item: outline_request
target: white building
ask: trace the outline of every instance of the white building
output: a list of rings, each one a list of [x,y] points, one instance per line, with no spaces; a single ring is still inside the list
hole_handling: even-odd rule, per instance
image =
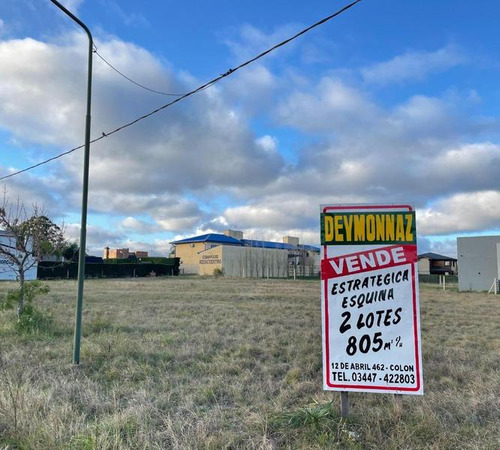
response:
[[[0,253],[0,280],[16,280],[18,276],[15,265],[4,255]],[[16,248],[16,240],[13,235],[5,231],[0,231],[0,246],[5,247],[11,252],[21,254]],[[37,263],[31,256],[27,262],[26,267],[30,267],[25,274],[25,280],[35,280],[37,277]]]
[[[287,277],[290,273],[299,276],[314,276],[319,275],[320,249],[314,246],[300,244],[298,237],[284,236],[282,242],[276,242],[244,239],[241,231],[227,230],[222,234],[212,233],[180,240],[172,242],[175,254],[181,261],[181,271],[186,274],[213,275],[216,269],[227,276],[250,277]]]
[[[476,237],[461,237],[457,238],[457,247],[459,274],[459,291],[488,291],[492,286],[495,280],[500,279],[500,236],[480,236]]]

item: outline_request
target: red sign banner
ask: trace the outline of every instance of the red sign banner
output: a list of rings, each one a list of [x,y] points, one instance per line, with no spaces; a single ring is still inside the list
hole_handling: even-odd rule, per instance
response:
[[[394,267],[406,264],[412,264],[418,261],[416,245],[394,245],[380,248],[324,259],[321,262],[321,279],[326,280],[332,278],[371,271],[378,269]]]

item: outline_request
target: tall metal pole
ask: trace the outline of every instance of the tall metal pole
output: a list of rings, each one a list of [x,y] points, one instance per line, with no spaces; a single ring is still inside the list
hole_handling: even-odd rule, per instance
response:
[[[88,55],[87,99],[87,107],[85,129],[84,164],[83,171],[83,184],[82,203],[79,256],[78,265],[78,285],[74,337],[73,364],[79,364],[80,360],[81,326],[82,322],[83,290],[84,290],[85,268],[85,257],[86,239],[87,217],[88,193],[89,168],[90,152],[91,109],[92,68],[93,44],[93,39],[89,29],[83,22],[56,0],[50,0],[59,8],[85,30],[89,40]]]

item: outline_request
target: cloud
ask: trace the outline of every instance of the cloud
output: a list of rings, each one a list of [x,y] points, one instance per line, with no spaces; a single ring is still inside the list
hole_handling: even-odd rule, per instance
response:
[[[255,206],[251,205],[239,206],[241,207],[228,208],[225,212],[224,216],[229,223],[245,224],[245,228],[259,226],[259,228],[265,228],[266,225],[272,225],[273,228],[281,228],[286,227],[290,223],[291,219],[282,209],[276,209],[268,207],[264,205]]]
[[[244,231],[245,236],[249,238],[276,240],[281,241],[281,237],[289,235],[300,237],[302,243],[319,244],[319,224],[320,204],[335,201],[342,203],[359,203],[359,199],[355,196],[334,196],[311,194],[304,194],[292,192],[283,192],[278,194],[270,194],[245,205],[226,208],[222,214],[223,221],[228,227]]]
[[[448,191],[474,191],[481,190],[500,189],[500,184],[498,178],[500,171],[500,146],[489,142],[479,142],[474,144],[467,144],[456,147],[450,149],[446,149],[434,158],[423,181],[430,182],[434,178],[439,177],[443,186],[449,185]]]
[[[118,17],[126,26],[132,26],[141,27],[149,25],[149,23],[145,17],[141,14],[133,12],[125,12],[123,8],[114,0],[101,0],[101,4],[106,8],[110,10],[114,17]]]
[[[0,184],[0,188],[8,201],[14,204],[18,199],[29,209],[32,205],[36,205],[44,210],[50,217],[54,217],[56,221],[63,220],[66,214],[68,204],[65,198],[65,192],[70,189],[67,180],[57,178],[49,175],[41,176],[29,173],[21,177],[13,177]],[[6,174],[12,172],[11,168],[7,169],[0,166],[0,174]]]
[[[275,113],[279,121],[287,125],[312,133],[323,132],[332,133],[336,130],[344,128],[352,128],[352,123],[356,123],[358,127],[367,120],[372,120],[377,114],[377,107],[358,90],[337,79],[327,77],[323,77],[318,84],[310,89],[301,90],[293,92],[277,106]]]
[[[79,73],[79,66],[75,67],[74,54],[71,50],[51,46],[33,39],[27,38],[20,40],[12,40],[0,42],[0,60],[3,66],[0,114],[0,125],[11,132],[21,142],[34,142],[53,145],[74,143],[74,138],[77,133],[73,118],[75,112],[79,112],[78,104],[83,101],[84,90],[79,96],[75,84],[81,80],[83,86],[84,80]],[[62,86],[68,86],[67,95],[61,95]],[[73,77],[73,84],[68,82]],[[73,64],[73,70],[69,69]]]
[[[224,94],[227,101],[234,105],[240,110],[244,111],[248,115],[254,115],[270,109],[273,105],[274,94],[278,87],[279,79],[267,68],[261,64],[255,64],[235,73],[235,75],[226,80],[224,86]]]
[[[467,59],[462,50],[453,45],[449,45],[432,52],[420,52],[410,51],[402,55],[399,55],[388,61],[380,63],[361,69],[361,73],[365,82],[382,85],[412,81],[420,81],[432,74],[441,72],[465,63]]]
[[[477,102],[478,95],[412,95],[388,106],[374,98],[370,83],[383,83],[384,78],[374,70],[361,86],[334,75],[307,76],[290,72],[279,73],[263,65],[254,65],[223,82],[116,134],[101,140],[91,146],[90,212],[103,217],[122,217],[116,232],[100,227],[92,228],[91,247],[139,245],[141,241],[131,241],[127,234],[156,236],[160,232],[182,236],[234,228],[244,230],[246,237],[280,240],[283,235],[298,235],[303,243],[318,243],[319,203],[415,203],[421,215],[420,233],[437,235],[494,226],[496,216],[486,213],[500,192],[498,177],[500,147],[494,141],[498,119],[473,116],[466,107]],[[3,72],[0,82],[0,125],[21,150],[29,149],[33,160],[41,160],[82,142],[85,111],[86,43],[84,35],[76,33],[66,35],[67,45],[27,39],[0,41],[0,62]],[[97,58],[95,62],[92,121],[93,136],[98,136],[166,103],[168,99],[143,91],[118,76]],[[75,152],[40,171],[44,176],[29,174],[9,180],[6,187],[16,194],[50,205],[62,216],[79,208],[81,193],[82,152]],[[180,73],[144,49],[106,35],[97,40],[98,51],[123,72],[149,86],[167,92],[186,92],[200,83],[188,73]],[[386,63],[397,81],[409,79],[402,67],[435,59],[434,65],[419,74],[424,77],[460,63],[460,50],[448,47],[433,53],[409,53]],[[244,43],[250,43],[252,53],[290,31],[280,29],[268,35],[248,26],[231,49],[240,52]],[[463,204],[474,202],[487,205],[467,215]],[[150,242],[153,247],[167,252],[169,238]],[[296,145],[294,158],[284,158],[291,140]],[[264,118],[276,128],[267,130]]]
[[[199,234],[212,233],[221,233],[225,230],[236,227],[232,224],[230,224],[224,216],[218,216],[212,218],[208,221],[204,223],[197,227],[197,231]],[[180,239],[179,237],[175,240]],[[188,237],[187,235],[184,237]]]
[[[153,217],[163,230],[168,231],[179,231],[192,228],[199,224],[206,216],[199,207],[197,203],[182,199],[180,200],[172,200],[154,209],[152,213]]]
[[[289,23],[275,28],[272,32],[268,33],[259,29],[252,25],[248,24],[242,25],[239,30],[239,34],[237,38],[226,38],[222,40],[229,48],[235,56],[240,62],[255,56],[295,34],[301,27],[297,24]],[[283,47],[281,52],[277,52],[271,53],[268,57],[274,57],[286,55],[295,48],[297,42],[293,42],[285,47]]]
[[[126,242],[126,235],[120,232],[112,231],[103,228],[99,226],[91,225],[87,225],[87,231],[86,248],[89,253],[96,255],[102,255],[103,249],[107,246],[114,248],[121,247],[124,242]],[[70,223],[65,225],[65,237],[70,240],[75,242],[79,242],[80,232],[80,226],[74,223]]]
[[[166,239],[160,239],[156,238],[149,241],[131,239],[127,237],[126,233],[118,231],[111,231],[100,226],[91,225],[87,227],[87,242],[86,249],[87,253],[98,256],[102,256],[106,247],[115,248],[128,248],[132,251],[148,251],[149,255],[160,256],[169,256],[171,248],[170,240]],[[65,226],[65,237],[71,241],[78,243],[80,234],[80,228],[78,224],[71,223]]]
[[[384,107],[374,101],[360,89],[330,77],[323,77],[318,85],[303,85],[292,92],[277,105],[275,111],[278,124],[298,129],[322,141],[311,143],[301,149],[297,164],[287,166],[276,180],[261,190],[246,189],[247,201],[241,205],[227,208],[222,215],[228,223],[255,235],[286,232],[294,229],[306,231],[318,241],[318,208],[320,203],[408,203],[416,205],[422,213],[422,223],[418,233],[432,235],[452,233],[456,230],[486,229],[495,226],[496,215],[490,216],[483,212],[473,214],[468,220],[458,215],[460,201],[468,204],[479,195],[484,203],[487,196],[476,193],[489,191],[490,195],[497,196],[500,189],[498,174],[500,162],[500,146],[481,138],[490,134],[490,119],[466,115],[468,96],[452,96],[434,97],[414,95],[390,107]],[[441,202],[453,201],[453,208],[446,209],[446,214],[451,214],[452,220],[448,222],[441,221]],[[450,243],[441,245],[449,251],[454,248]],[[439,246],[438,241],[433,238],[432,245]]]
[[[92,198],[89,198],[89,203],[92,207],[91,212],[105,214],[111,211],[131,214],[121,221],[120,225],[124,230],[139,233],[154,233],[162,231],[177,231],[192,228],[210,216],[201,210],[197,202],[180,198],[176,195],[160,194],[137,195],[133,194],[117,194],[110,198],[107,192],[93,192]],[[148,216],[148,220],[140,219],[136,215],[143,217]]]
[[[416,95],[390,107],[383,107],[372,100],[361,90],[336,79],[324,77],[317,86],[304,87],[293,92],[276,107],[276,114],[281,124],[298,129],[315,137],[321,136],[321,141],[302,148],[298,163],[284,171],[265,191],[270,194],[285,192],[322,196],[332,193],[334,197],[352,195],[369,202],[390,201],[411,202],[421,207],[437,197],[470,190],[500,189],[500,183],[496,175],[500,148],[484,141],[464,145],[463,141],[474,141],[490,134],[489,120],[466,115],[467,99],[459,96],[432,97]]]
[[[248,122],[228,104],[218,88],[211,88],[128,129],[91,145],[91,188],[92,208],[102,212],[131,214],[133,209],[130,205],[153,207],[165,195],[177,195],[188,190],[200,191],[212,188],[230,188],[257,185],[262,186],[273,181],[285,163],[276,148],[268,145],[250,130]],[[63,46],[29,39],[12,40],[0,42],[0,60],[4,69],[1,83],[4,88],[0,92],[0,126],[9,131],[14,139],[26,146],[33,142],[42,144],[40,157],[50,156],[82,142],[85,112],[86,44],[84,35],[74,33],[67,36],[68,44]],[[119,77],[103,63],[96,59],[93,83],[92,135],[97,136],[154,109],[168,100],[145,92]],[[148,85],[172,92],[185,92],[191,88],[189,77],[176,74],[145,50],[114,38],[96,40],[99,51],[121,70]],[[66,194],[77,206],[80,193],[71,186],[77,186],[81,179],[81,152],[75,152],[49,168],[70,185]],[[163,227],[169,230],[192,223],[193,219],[186,216],[171,219],[159,218]]]
[[[129,216],[121,221],[120,226],[127,232],[131,232],[143,234],[146,234],[158,232],[160,228],[146,221],[139,219],[135,217]]]
[[[64,6],[73,13],[77,13],[79,8],[83,2],[85,0],[61,0],[61,2],[63,5]]]
[[[419,254],[430,252],[432,252],[451,257],[457,258],[457,246],[455,238],[443,238],[439,239],[433,238],[431,239],[423,236],[419,236],[417,244]]]
[[[435,202],[428,208],[424,208],[417,211],[418,231],[425,235],[442,235],[454,233],[462,233],[476,231],[481,231],[491,229],[500,229],[500,210],[498,206],[500,203],[500,191],[479,191],[477,192],[460,193],[448,197],[442,198]]]

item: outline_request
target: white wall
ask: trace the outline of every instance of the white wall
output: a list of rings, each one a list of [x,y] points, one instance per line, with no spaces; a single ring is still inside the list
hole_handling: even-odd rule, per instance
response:
[[[17,273],[14,266],[10,262],[4,255],[0,255],[0,280],[17,280]],[[8,246],[10,251],[11,250],[15,252],[16,241],[13,237],[5,234],[0,234],[0,246]],[[35,263],[33,267],[25,273],[25,280],[35,280],[37,277],[37,264]],[[29,260],[27,265],[34,263],[33,259]]]
[[[288,268],[288,251],[280,249],[269,249],[253,247],[223,246],[222,257],[224,274],[228,276],[247,277],[286,277]]]
[[[497,280],[500,280],[500,243],[497,243],[496,247],[497,253]]]
[[[418,260],[418,273],[421,274],[430,274],[430,260],[427,258],[423,257]]]
[[[494,278],[498,278],[500,268],[499,253],[500,236],[481,236],[477,237],[467,237],[457,238],[458,269],[459,283],[459,291],[487,291],[492,285]]]

